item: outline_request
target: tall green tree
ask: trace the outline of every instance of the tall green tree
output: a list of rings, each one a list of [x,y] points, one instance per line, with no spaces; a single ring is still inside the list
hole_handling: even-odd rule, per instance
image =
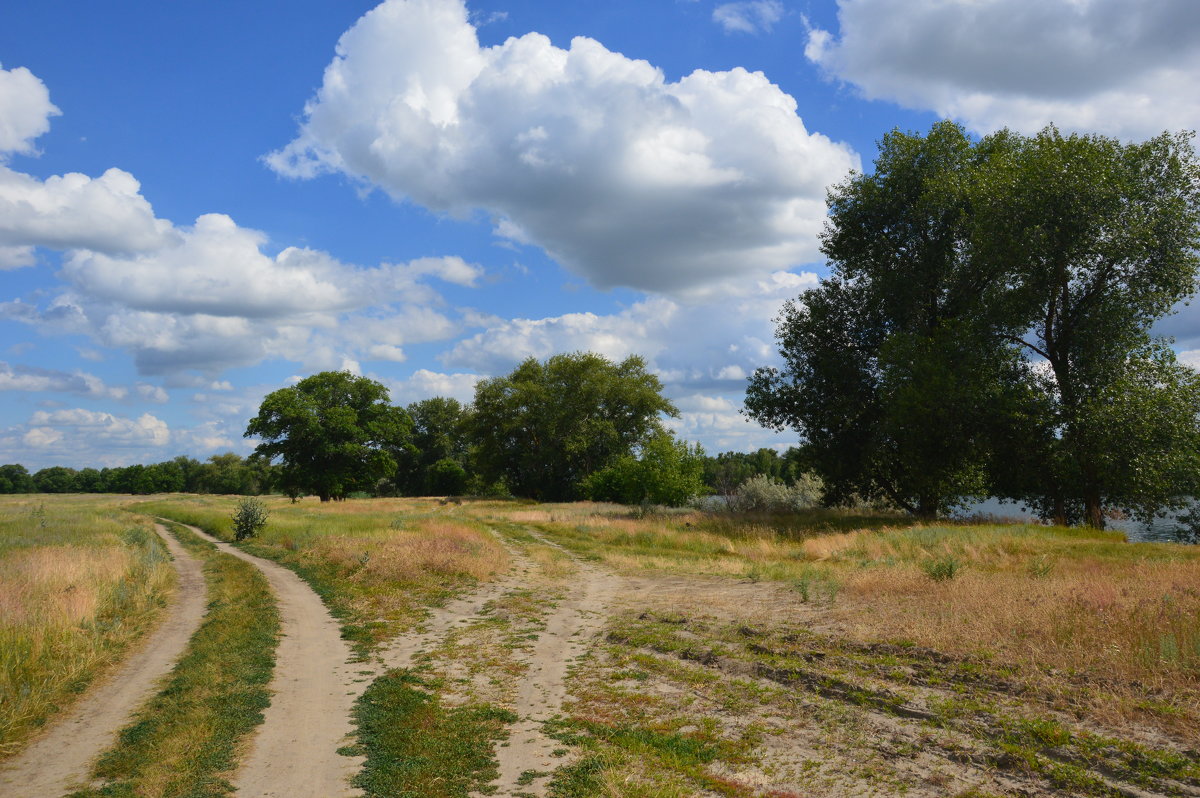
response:
[[[280,482],[285,491],[300,491],[318,495],[323,502],[343,498],[354,490],[373,490],[380,479],[393,475],[397,465],[391,452],[411,436],[412,423],[404,409],[389,404],[387,389],[378,382],[342,371],[320,373],[303,379],[294,386],[275,391],[265,397],[257,416],[249,422],[244,436],[262,439],[254,453],[281,464]]]
[[[660,415],[678,416],[678,410],[661,395],[662,386],[640,357],[632,356],[616,364],[597,353],[558,354],[543,362],[530,357],[508,375],[481,381],[476,388],[471,426],[478,466],[487,480],[503,480],[512,494],[546,500],[565,500],[579,497],[581,480],[634,450],[662,430]]]
[[[822,477],[826,502],[841,503],[856,498],[882,498],[924,517],[943,512],[962,497],[983,491],[988,450],[980,417],[997,398],[997,372],[1013,367],[992,327],[1005,324],[1008,280],[1004,272],[977,261],[973,251],[973,197],[982,171],[1011,145],[1005,136],[974,144],[960,127],[944,121],[923,137],[893,131],[883,138],[873,174],[855,174],[829,191],[830,218],[821,239],[833,275],[782,309],[777,332],[785,369],[760,369],[750,380],[746,403],[747,413],[768,427],[798,430],[806,466]]]
[[[1016,274],[1011,309],[1024,324],[1007,338],[1027,357],[1044,361],[1041,373],[1027,372],[1024,379],[1042,412],[1035,415],[1043,453],[1032,473],[1041,490],[1008,478],[999,485],[1001,492],[1036,504],[1048,517],[1102,526],[1104,505],[1115,505],[1148,517],[1190,489],[1180,457],[1186,452],[1200,454],[1194,443],[1197,410],[1193,374],[1177,365],[1166,343],[1151,339],[1150,327],[1196,291],[1200,241],[1200,167],[1188,134],[1164,134],[1143,143],[1130,144],[1102,136],[1067,135],[1049,127],[1034,137],[1007,137],[1010,145],[996,160],[976,198],[978,257],[989,268]]]
[[[1196,418],[1192,378],[1149,333],[1150,326],[1196,289],[1200,178],[1188,137],[1164,135],[1143,144],[1125,144],[1099,136],[1063,136],[1051,128],[1031,138],[1004,131],[973,143],[958,126],[943,121],[923,137],[895,132],[883,138],[874,173],[854,176],[830,191],[830,218],[821,242],[834,274],[782,311],[777,332],[785,368],[759,370],[749,382],[747,413],[769,426],[800,431],[804,456],[825,483],[826,501],[881,496],[922,516],[941,512],[958,499],[990,490],[1035,504],[1048,516],[1102,525],[1105,503],[1151,513],[1185,490]],[[1140,409],[1155,408],[1162,423],[1128,424]]]

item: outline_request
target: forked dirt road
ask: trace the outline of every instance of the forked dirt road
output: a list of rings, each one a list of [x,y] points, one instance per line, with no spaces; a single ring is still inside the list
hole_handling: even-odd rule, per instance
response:
[[[275,671],[270,685],[273,695],[262,724],[251,741],[250,750],[232,780],[241,798],[341,798],[362,793],[348,784],[363,760],[338,754],[338,749],[348,744],[352,731],[351,712],[354,701],[365,689],[366,681],[356,681],[358,666],[351,662],[352,650],[341,637],[339,626],[315,592],[297,575],[281,565],[250,555],[191,526],[187,528],[218,546],[220,550],[254,565],[264,574],[276,596],[281,616],[281,640],[277,649]]]
[[[165,618],[105,681],[91,690],[66,717],[57,722],[0,770],[0,794],[9,798],[50,798],[60,796],[86,781],[91,762],[114,743],[118,732],[130,719],[135,710],[154,693],[161,679],[169,673],[202,621],[206,607],[206,588],[201,563],[190,555],[160,524],[154,526],[170,552],[178,577],[178,587],[165,613]]]

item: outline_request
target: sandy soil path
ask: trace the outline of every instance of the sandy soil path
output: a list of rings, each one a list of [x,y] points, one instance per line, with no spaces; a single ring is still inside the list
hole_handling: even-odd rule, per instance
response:
[[[297,575],[283,566],[248,554],[189,525],[192,531],[217,545],[220,550],[253,564],[266,576],[279,602],[282,638],[276,653],[276,666],[270,687],[275,692],[249,752],[233,779],[238,795],[250,798],[338,798],[361,795],[361,791],[349,786],[349,779],[361,768],[362,759],[338,755],[337,749],[347,744],[353,729],[350,715],[354,700],[366,689],[366,681],[356,681],[359,666],[350,662],[352,651],[340,635],[340,627],[314,591]]]
[[[545,619],[545,627],[532,647],[520,657],[528,667],[519,686],[514,710],[519,719],[512,727],[509,739],[495,748],[500,775],[492,784],[499,796],[545,796],[549,773],[563,762],[552,757],[552,751],[563,746],[543,733],[541,724],[558,714],[568,694],[567,673],[572,661],[585,652],[594,636],[603,630],[612,603],[623,590],[624,579],[604,569],[588,564],[540,535],[535,535],[541,543],[567,553],[578,570],[571,578],[569,591]],[[530,781],[520,779],[527,771],[542,774]]]
[[[47,798],[61,795],[86,782],[90,763],[115,742],[118,731],[129,721],[134,711],[155,692],[161,679],[169,673],[203,620],[206,606],[206,589],[201,563],[190,555],[162,526],[156,524],[156,530],[166,543],[178,575],[178,587],[165,614],[165,618],[106,680],[89,691],[70,712],[5,765],[0,775],[0,794],[9,798]]]

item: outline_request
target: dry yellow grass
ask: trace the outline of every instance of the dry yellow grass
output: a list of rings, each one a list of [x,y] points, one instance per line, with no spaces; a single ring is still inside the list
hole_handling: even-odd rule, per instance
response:
[[[14,753],[31,731],[47,720],[105,668],[119,661],[124,651],[148,628],[172,587],[174,574],[160,542],[145,522],[119,511],[111,497],[38,496],[0,498],[0,757]]]
[[[511,521],[534,526],[561,543],[625,573],[697,574],[789,583],[820,607],[821,623],[863,641],[900,640],[953,654],[1012,664],[1033,679],[1096,686],[1100,715],[1131,717],[1147,707],[1157,723],[1180,728],[1200,721],[1200,547],[1166,544],[1128,544],[1119,533],[1016,525],[903,525],[894,518],[863,519],[848,514],[835,534],[825,531],[833,522],[827,517],[818,519],[825,528],[799,529],[795,520],[682,513],[636,518],[629,512],[589,504],[497,511]],[[939,564],[952,573],[941,582],[931,576]]]

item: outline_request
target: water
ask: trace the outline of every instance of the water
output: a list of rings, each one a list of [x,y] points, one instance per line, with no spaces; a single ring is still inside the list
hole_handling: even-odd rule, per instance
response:
[[[1183,542],[1177,533],[1181,526],[1174,520],[1177,514],[1164,519],[1157,519],[1149,526],[1132,519],[1120,520],[1109,519],[1106,524],[1106,529],[1124,532],[1130,542]],[[1035,522],[1039,519],[1020,505],[991,498],[983,500],[970,503],[958,515],[972,516],[970,515],[992,516],[998,519]]]

